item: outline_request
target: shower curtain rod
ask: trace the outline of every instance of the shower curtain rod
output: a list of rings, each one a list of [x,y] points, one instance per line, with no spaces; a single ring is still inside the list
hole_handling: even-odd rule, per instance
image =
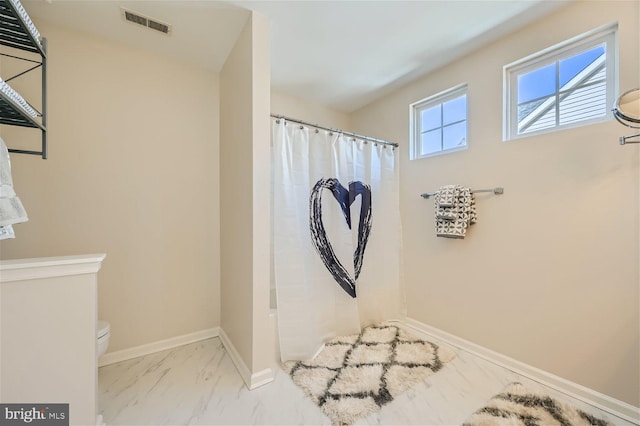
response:
[[[344,135],[376,143],[393,146],[395,149],[399,146],[398,144],[379,139],[345,131],[339,129],[335,129],[292,118],[282,115],[277,115],[271,114],[271,117],[278,119],[283,119],[289,122],[295,123],[329,131],[331,132],[340,133]]]

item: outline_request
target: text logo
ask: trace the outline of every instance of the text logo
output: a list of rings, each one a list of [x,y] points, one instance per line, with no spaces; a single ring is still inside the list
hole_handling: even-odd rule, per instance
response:
[[[28,403],[22,404],[17,404],[0,404],[0,426],[24,425],[45,426],[69,426],[69,404],[32,404]]]

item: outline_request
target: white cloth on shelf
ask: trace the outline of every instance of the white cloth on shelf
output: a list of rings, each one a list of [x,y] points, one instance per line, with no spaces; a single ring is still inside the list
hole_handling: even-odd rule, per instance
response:
[[[42,47],[41,40],[41,36],[39,32],[35,26],[19,0],[11,0],[11,2],[14,6],[17,12],[20,16],[29,31],[33,36],[37,43]]]
[[[477,222],[477,216],[475,206],[475,199],[472,192],[469,188],[456,185],[448,185],[435,192],[435,219],[436,235],[439,237],[461,239],[465,237],[468,226]],[[454,194],[452,203],[449,202],[450,194]],[[445,205],[441,204],[444,197]],[[452,190],[451,191],[451,187],[456,187]]]
[[[14,224],[25,222],[28,220],[26,212],[20,200],[17,196],[13,188],[13,183],[11,173],[10,159],[8,149],[3,139],[0,137],[0,229],[0,239],[15,238],[12,226]]]
[[[10,99],[26,112],[26,113],[32,117],[37,117],[38,115],[34,108],[17,92],[8,84],[0,78],[0,90],[4,95]]]
[[[15,238],[15,234],[12,225],[8,225],[4,226],[0,226],[0,240]]]

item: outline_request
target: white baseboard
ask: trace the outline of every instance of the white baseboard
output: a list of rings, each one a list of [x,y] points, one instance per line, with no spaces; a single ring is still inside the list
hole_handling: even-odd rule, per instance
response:
[[[196,332],[146,344],[135,347],[113,352],[109,352],[100,357],[98,363],[99,367],[139,357],[164,350],[169,349],[207,339],[219,336],[220,327],[214,327]]]
[[[225,349],[233,362],[246,385],[249,390],[252,390],[260,386],[267,384],[274,380],[274,371],[270,368],[265,369],[252,374],[235,347],[227,335],[222,328],[220,328],[219,337],[223,344]]]
[[[640,425],[640,409],[624,402],[553,374],[529,365],[436,328],[407,317],[405,322],[407,326],[452,346],[456,347],[549,387],[636,424]]]

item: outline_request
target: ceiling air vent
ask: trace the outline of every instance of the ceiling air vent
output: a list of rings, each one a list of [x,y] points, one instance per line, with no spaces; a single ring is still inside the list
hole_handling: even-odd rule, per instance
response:
[[[159,32],[169,35],[171,31],[171,25],[133,11],[121,8],[123,19],[129,22],[140,25]]]

